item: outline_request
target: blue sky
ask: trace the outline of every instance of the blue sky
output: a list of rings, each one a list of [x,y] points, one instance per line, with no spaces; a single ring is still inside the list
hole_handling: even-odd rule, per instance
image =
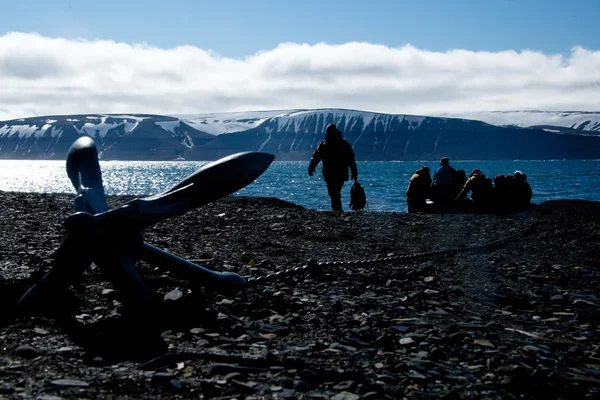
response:
[[[128,1],[0,0],[0,83],[0,120],[39,115],[85,113],[132,113],[187,114],[214,112],[324,108],[341,108],[399,114],[434,115],[450,113],[460,115],[480,111],[543,110],[600,111],[600,0],[430,0],[414,1],[392,0],[304,0]]]
[[[245,57],[258,51],[273,49],[281,42],[342,44],[353,40],[396,47],[409,43],[421,49],[439,51],[457,48],[478,51],[488,51],[533,49],[548,53],[565,53],[576,45],[591,49],[600,48],[600,1],[552,0],[433,0],[413,1],[391,0],[304,0],[300,1],[266,0],[164,1],[150,0],[136,2],[107,0],[22,0],[18,1],[4,0],[2,6],[2,20],[1,29],[5,31],[37,32],[45,36],[110,40],[129,43],[145,42],[156,47],[171,48],[180,45],[194,45],[230,57]]]

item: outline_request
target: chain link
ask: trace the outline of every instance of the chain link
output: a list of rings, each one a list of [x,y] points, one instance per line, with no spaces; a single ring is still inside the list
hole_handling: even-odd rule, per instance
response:
[[[321,271],[326,267],[353,266],[358,266],[382,264],[394,262],[410,262],[420,260],[424,260],[438,256],[452,254],[474,252],[484,252],[505,244],[513,240],[530,232],[542,222],[535,222],[524,229],[518,232],[478,245],[426,252],[416,253],[407,255],[391,256],[372,259],[355,260],[347,261],[319,261],[311,260],[305,265],[290,268],[262,276],[246,278],[248,286],[254,286],[278,281],[283,277],[290,277],[302,273],[308,272],[308,273]]]

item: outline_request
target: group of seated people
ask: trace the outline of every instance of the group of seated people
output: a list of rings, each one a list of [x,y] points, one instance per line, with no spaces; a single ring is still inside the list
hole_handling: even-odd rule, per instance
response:
[[[518,170],[512,175],[498,175],[492,179],[487,177],[478,169],[473,170],[468,178],[464,170],[456,170],[450,166],[449,159],[444,156],[435,172],[432,180],[429,167],[424,166],[415,172],[409,181],[406,197],[409,213],[418,212],[454,212],[507,214],[524,212],[529,209],[532,196],[532,191],[525,174]],[[467,197],[470,191],[470,198]]]

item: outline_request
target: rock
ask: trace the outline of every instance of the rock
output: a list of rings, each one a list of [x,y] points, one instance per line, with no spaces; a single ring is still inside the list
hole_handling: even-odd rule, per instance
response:
[[[15,389],[13,385],[8,384],[4,383],[0,383],[0,394],[11,394],[15,392]]]
[[[402,345],[408,345],[414,343],[414,340],[410,337],[400,338],[399,343]]]
[[[574,306],[581,309],[592,309],[596,310],[600,308],[600,304],[596,303],[583,299],[578,299],[574,301],[573,302],[573,306]]]
[[[177,289],[174,289],[164,295],[164,301],[176,301],[182,298],[183,297],[183,293],[181,290]]]
[[[360,396],[356,394],[349,392],[343,391],[331,397],[331,400],[356,400],[360,399]]]
[[[568,349],[567,354],[572,357],[580,357],[584,356],[584,351],[582,347],[578,346],[573,346]]]
[[[294,382],[294,390],[295,390],[300,393],[305,393],[309,391],[309,387],[308,384],[301,380],[299,380]]]
[[[64,387],[88,387],[89,385],[88,383],[83,381],[72,379],[58,379],[50,382],[52,385]]]
[[[306,369],[302,371],[300,375],[304,381],[309,382],[307,383],[316,382],[318,379],[318,374],[312,370]]]
[[[67,356],[72,354],[74,350],[72,347],[65,346],[57,349],[56,348],[56,352],[62,355],[67,355]]]
[[[551,297],[551,302],[555,304],[562,304],[566,303],[566,298],[562,295],[558,294],[560,295],[555,295]]]
[[[16,356],[29,359],[37,357],[39,353],[37,349],[32,346],[28,345],[20,345],[15,349],[14,353]]]
[[[333,387],[334,390],[338,390],[345,391],[352,388],[354,385],[355,387],[355,382],[353,381],[345,381],[339,383],[334,386]]]

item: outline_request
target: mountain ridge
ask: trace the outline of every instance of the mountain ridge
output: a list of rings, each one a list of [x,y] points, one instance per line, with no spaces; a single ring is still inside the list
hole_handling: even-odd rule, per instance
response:
[[[81,135],[91,136],[97,142],[101,159],[146,160],[211,160],[240,151],[267,151],[275,154],[278,160],[306,160],[323,137],[325,126],[335,122],[353,146],[358,160],[401,160],[434,159],[444,156],[465,159],[493,159],[600,158],[600,113],[588,112],[549,112],[547,121],[559,125],[525,126],[529,121],[540,122],[540,115],[535,112],[499,112],[479,115],[502,125],[495,125],[484,121],[465,118],[461,115],[425,116],[406,114],[391,114],[357,110],[324,108],[317,109],[267,110],[263,111],[167,115],[126,113],[57,115],[23,118],[0,122],[0,159],[63,159],[71,143]],[[516,113],[527,118],[519,120],[512,119]]]
[[[529,128],[538,128],[552,130],[562,133],[587,134],[591,134],[600,135],[600,111],[554,111],[532,110],[513,110],[511,111],[483,111],[463,113],[441,114],[437,114],[440,116],[447,116],[452,117],[460,116],[464,118],[478,120],[499,126],[515,126]]]

